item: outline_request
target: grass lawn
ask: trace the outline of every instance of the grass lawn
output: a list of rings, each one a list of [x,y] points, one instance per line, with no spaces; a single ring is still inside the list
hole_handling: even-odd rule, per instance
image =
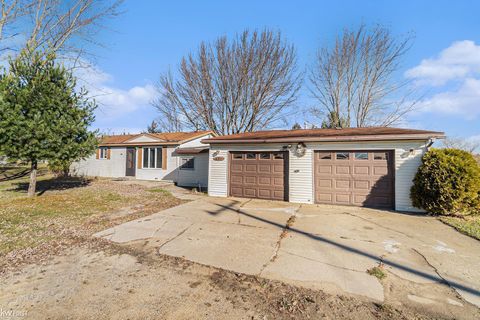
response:
[[[29,174],[26,168],[11,168],[0,167],[0,270],[5,260],[20,259],[41,251],[50,251],[62,246],[66,247],[79,241],[90,238],[93,233],[123,222],[134,219],[180,204],[181,200],[174,197],[167,191],[160,188],[150,189],[145,186],[106,179],[65,178],[56,180],[44,167],[39,170],[39,177],[37,185],[37,196],[29,198],[26,193],[28,186]]]
[[[475,216],[457,217],[450,217],[448,216],[439,218],[441,221],[453,227],[460,232],[465,234],[478,240],[480,240],[480,215]]]

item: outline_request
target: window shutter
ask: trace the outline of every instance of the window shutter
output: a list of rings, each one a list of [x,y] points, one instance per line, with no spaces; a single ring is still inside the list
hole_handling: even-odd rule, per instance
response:
[[[100,148],[97,148],[96,153],[96,159],[99,159],[100,157]]]
[[[142,168],[142,163],[143,150],[142,148],[138,148],[137,150],[138,158],[137,164],[137,168],[140,169]]]
[[[111,155],[111,148],[108,148],[107,151],[107,159],[110,159]]]
[[[164,147],[162,149],[162,169],[165,170],[167,169],[167,149],[168,148]]]

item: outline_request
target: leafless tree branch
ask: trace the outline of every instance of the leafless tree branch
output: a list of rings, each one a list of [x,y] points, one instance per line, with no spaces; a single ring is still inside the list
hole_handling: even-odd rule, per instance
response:
[[[105,21],[120,14],[120,6],[124,0],[4,0],[0,0],[0,41],[2,50],[20,50],[26,48],[31,51],[53,52],[65,58],[86,53],[85,44],[102,44],[95,42],[95,37],[104,27]],[[14,46],[6,40],[13,38],[20,34],[25,37],[24,41]]]
[[[394,38],[388,29],[381,26],[376,26],[369,31],[364,24],[356,30],[345,29],[341,37],[337,37],[333,46],[321,48],[317,53],[316,62],[310,73],[311,92],[320,105],[312,109],[312,114],[323,118],[330,114],[337,114],[339,118],[346,119],[346,125],[361,127],[370,126],[390,126],[399,122],[410,112],[415,108],[419,99],[415,97],[416,92],[409,87],[407,81],[401,81],[394,79],[395,73],[399,70],[401,60],[412,44],[412,37]]]
[[[213,43],[201,43],[197,53],[188,55],[182,59],[178,72],[178,79],[173,79],[171,72],[162,76],[157,86],[158,97],[152,104],[160,113],[159,122],[164,131],[178,131],[184,129],[196,130],[207,129],[219,134],[231,134],[251,131],[272,126],[282,121],[286,111],[296,100],[302,76],[296,71],[296,53],[294,47],[284,42],[280,33],[267,30],[260,32],[246,30],[231,41],[222,36]]]

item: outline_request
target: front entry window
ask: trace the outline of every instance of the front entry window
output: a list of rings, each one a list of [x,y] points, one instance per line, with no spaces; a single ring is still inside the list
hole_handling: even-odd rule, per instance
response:
[[[160,147],[147,147],[143,148],[143,168],[154,168],[161,169],[162,167],[162,148]]]

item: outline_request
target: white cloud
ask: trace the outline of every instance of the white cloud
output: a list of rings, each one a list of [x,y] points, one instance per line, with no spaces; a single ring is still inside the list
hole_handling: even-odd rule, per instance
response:
[[[434,95],[420,102],[419,107],[420,111],[429,112],[437,112],[445,114],[452,114],[460,115],[470,120],[475,118],[480,115],[480,79],[470,78],[466,78],[458,89],[454,90],[448,90]]]
[[[105,72],[96,66],[84,61],[81,68],[76,68],[74,72],[78,79],[79,85],[83,86],[89,91],[89,95],[95,99],[99,106],[97,120],[100,116],[104,120],[112,120],[132,114],[142,108],[149,107],[150,103],[155,96],[156,90],[152,84],[148,84],[141,86],[136,86],[126,89],[121,89],[112,85],[113,81],[113,76]]]
[[[441,51],[437,58],[425,59],[417,66],[406,71],[405,76],[418,82],[425,85],[440,86],[446,84],[448,81],[462,79],[480,73],[480,45],[476,45],[473,41],[467,40],[455,42],[449,47]]]
[[[480,114],[480,46],[469,40],[455,42],[447,48],[441,51],[436,58],[426,59],[422,60],[419,65],[405,72],[405,77],[413,79],[419,88],[436,92],[419,102],[419,112],[427,112],[461,116],[469,120],[476,119]]]
[[[109,86],[103,86],[98,89],[94,89],[90,88],[90,95],[95,98],[95,99],[99,105],[99,111],[103,117],[106,117],[113,120],[113,119],[133,113],[144,107],[148,107],[155,94],[155,89],[153,85],[148,84],[144,86],[136,86],[127,90],[120,89]]]

